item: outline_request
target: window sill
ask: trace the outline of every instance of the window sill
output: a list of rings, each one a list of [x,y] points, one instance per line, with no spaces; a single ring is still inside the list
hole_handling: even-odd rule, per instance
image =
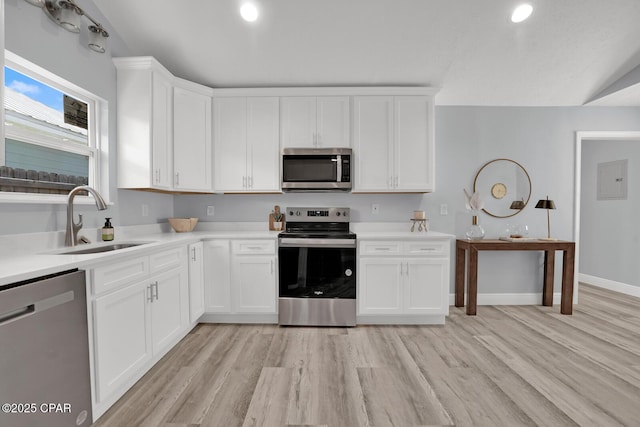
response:
[[[41,194],[15,193],[0,193],[0,204],[52,204],[67,205],[67,195]],[[76,196],[74,199],[74,204],[85,205],[95,205],[95,199],[91,196]],[[109,201],[105,198],[106,205],[113,205],[114,203]]]

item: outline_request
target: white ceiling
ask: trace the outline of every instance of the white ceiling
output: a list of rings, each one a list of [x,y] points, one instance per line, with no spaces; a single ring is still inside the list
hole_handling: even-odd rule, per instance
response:
[[[438,105],[553,106],[582,105],[597,98],[592,105],[640,105],[640,0],[528,0],[535,7],[532,16],[521,24],[510,23],[509,16],[520,0],[254,0],[261,14],[255,23],[244,22],[239,14],[239,6],[246,0],[92,0],[109,21],[108,29],[116,31],[129,47],[129,52],[111,51],[115,54],[153,55],[175,75],[212,87],[411,85],[441,87],[436,99]]]

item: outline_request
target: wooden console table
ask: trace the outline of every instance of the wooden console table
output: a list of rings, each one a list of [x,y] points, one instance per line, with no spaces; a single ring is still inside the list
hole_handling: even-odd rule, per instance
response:
[[[455,299],[455,307],[461,307],[465,306],[465,266],[466,256],[468,251],[468,261],[466,266],[467,280],[467,302],[466,311],[467,315],[476,315],[477,307],[477,285],[478,251],[545,251],[544,274],[544,280],[542,298],[542,306],[553,306],[553,292],[555,251],[563,251],[563,265],[561,303],[561,314],[572,314],[575,249],[575,243],[566,241],[532,241],[514,242],[498,240],[480,240],[474,241],[458,239],[456,243]]]

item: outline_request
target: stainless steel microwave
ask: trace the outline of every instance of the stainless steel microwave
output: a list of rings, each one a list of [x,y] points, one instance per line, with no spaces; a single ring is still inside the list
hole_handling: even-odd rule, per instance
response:
[[[284,148],[283,152],[282,171],[282,191],[350,191],[352,187],[352,150],[348,148],[325,148],[317,149],[295,148]]]

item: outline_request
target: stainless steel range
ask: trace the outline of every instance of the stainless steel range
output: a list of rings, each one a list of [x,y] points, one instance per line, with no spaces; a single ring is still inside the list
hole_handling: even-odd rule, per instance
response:
[[[356,322],[356,235],[349,230],[350,208],[287,207],[286,211],[288,215],[285,230],[279,236],[279,325],[348,326],[354,326]]]

